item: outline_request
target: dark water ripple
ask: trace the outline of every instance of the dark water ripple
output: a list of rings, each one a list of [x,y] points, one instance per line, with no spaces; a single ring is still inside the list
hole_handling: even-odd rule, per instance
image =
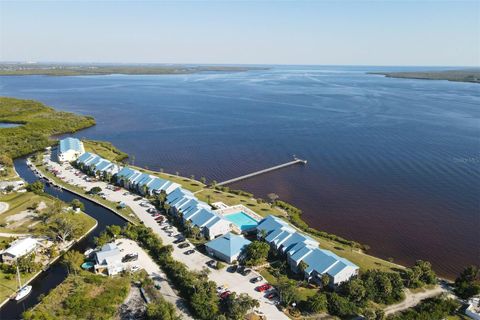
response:
[[[213,74],[157,76],[31,77],[0,77],[0,94],[37,99],[61,109],[93,115],[97,120],[97,127],[80,132],[78,136],[110,141],[136,158],[135,163],[146,167],[221,181],[289,160],[293,153],[308,159],[308,166],[296,166],[237,183],[230,187],[247,189],[262,197],[271,191],[301,208],[305,218],[312,226],[370,245],[374,254],[407,264],[421,258],[430,260],[443,276],[454,276],[466,265],[480,262],[478,232],[480,228],[480,109],[480,87],[474,84],[385,78],[364,73],[387,68],[345,67],[296,67],[275,67],[271,70],[228,74]]]

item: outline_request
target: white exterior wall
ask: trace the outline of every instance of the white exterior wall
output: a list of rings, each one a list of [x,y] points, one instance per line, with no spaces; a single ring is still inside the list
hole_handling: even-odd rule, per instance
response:
[[[217,258],[221,260],[231,264],[234,261],[238,259],[238,254],[234,256],[230,257],[227,256],[208,247],[206,247],[206,250],[209,255]]]
[[[225,234],[231,231],[230,221],[222,220],[220,221],[219,221],[209,228],[205,228],[206,230],[205,232],[207,237],[210,239],[213,239],[217,237]]]
[[[339,273],[333,277],[333,282],[336,286],[337,285],[345,281],[348,281],[352,276],[357,275],[358,271],[359,270],[352,267],[348,267],[344,269]]]
[[[76,152],[78,151],[73,150],[69,150],[61,154],[59,151],[58,157],[60,162],[70,162],[75,160],[79,158],[78,157],[84,153],[84,151]],[[82,148],[83,150],[83,147]]]

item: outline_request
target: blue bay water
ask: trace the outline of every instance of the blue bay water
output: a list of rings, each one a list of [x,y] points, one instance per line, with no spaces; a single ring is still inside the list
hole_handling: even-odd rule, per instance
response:
[[[476,84],[406,79],[394,79],[365,73],[372,71],[416,69],[370,67],[274,66],[268,70],[233,73],[209,73],[186,75],[133,76],[120,75],[64,77],[30,76],[0,78],[0,95],[39,100],[58,109],[92,115],[98,120],[95,127],[79,132],[76,136],[109,141],[133,156],[137,165],[220,181],[291,160],[292,153],[309,161],[307,165],[290,167],[231,185],[251,191],[261,198],[272,191],[303,210],[305,220],[314,227],[370,245],[372,254],[410,265],[417,259],[430,260],[439,274],[452,277],[468,264],[480,263],[478,232],[480,228],[480,153],[479,126],[480,86]]]

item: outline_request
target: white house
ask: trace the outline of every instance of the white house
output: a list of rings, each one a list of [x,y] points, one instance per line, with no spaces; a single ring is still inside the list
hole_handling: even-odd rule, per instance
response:
[[[101,250],[95,253],[95,259],[96,263],[94,269],[96,273],[102,273],[111,276],[115,275],[125,270],[125,265],[122,261],[122,253],[118,248],[115,243],[109,243],[102,246]]]
[[[1,253],[3,263],[11,264],[17,259],[22,257],[35,251],[38,245],[38,241],[30,237],[25,238],[17,240],[11,243],[10,247],[6,249]]]
[[[79,139],[69,137],[64,139],[60,140],[58,151],[58,158],[60,162],[69,162],[74,161],[81,155],[85,152],[83,144]]]

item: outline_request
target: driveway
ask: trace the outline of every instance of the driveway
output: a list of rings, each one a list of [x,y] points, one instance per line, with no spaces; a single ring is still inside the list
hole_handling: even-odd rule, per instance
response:
[[[145,211],[149,208],[141,206],[141,203],[148,200],[144,199],[137,201],[133,200],[139,196],[131,194],[124,195],[128,190],[122,189],[119,191],[115,191],[107,189],[108,184],[102,181],[94,182],[88,182],[75,175],[75,169],[68,170],[64,169],[69,165],[61,165],[55,162],[49,161],[49,165],[60,171],[58,176],[63,176],[63,180],[71,184],[77,184],[88,190],[95,186],[100,187],[105,194],[106,199],[113,202],[123,202],[132,209],[141,220],[156,233],[160,236],[164,244],[172,244],[174,249],[172,254],[175,259],[185,264],[189,269],[198,271],[206,266],[206,262],[212,259],[212,258],[197,251],[191,255],[185,255],[184,252],[192,248],[181,249],[172,243],[176,239],[168,236],[167,232],[162,229],[150,214]],[[225,285],[231,291],[238,294],[245,293],[259,301],[260,305],[259,310],[269,319],[280,320],[289,318],[274,305],[271,301],[264,297],[265,293],[259,293],[253,289],[264,282],[254,284],[249,281],[252,278],[260,275],[254,271],[245,277],[238,273],[228,273],[225,268],[221,270],[210,269],[209,279],[217,283],[217,286]],[[174,226],[172,230],[177,231]]]

